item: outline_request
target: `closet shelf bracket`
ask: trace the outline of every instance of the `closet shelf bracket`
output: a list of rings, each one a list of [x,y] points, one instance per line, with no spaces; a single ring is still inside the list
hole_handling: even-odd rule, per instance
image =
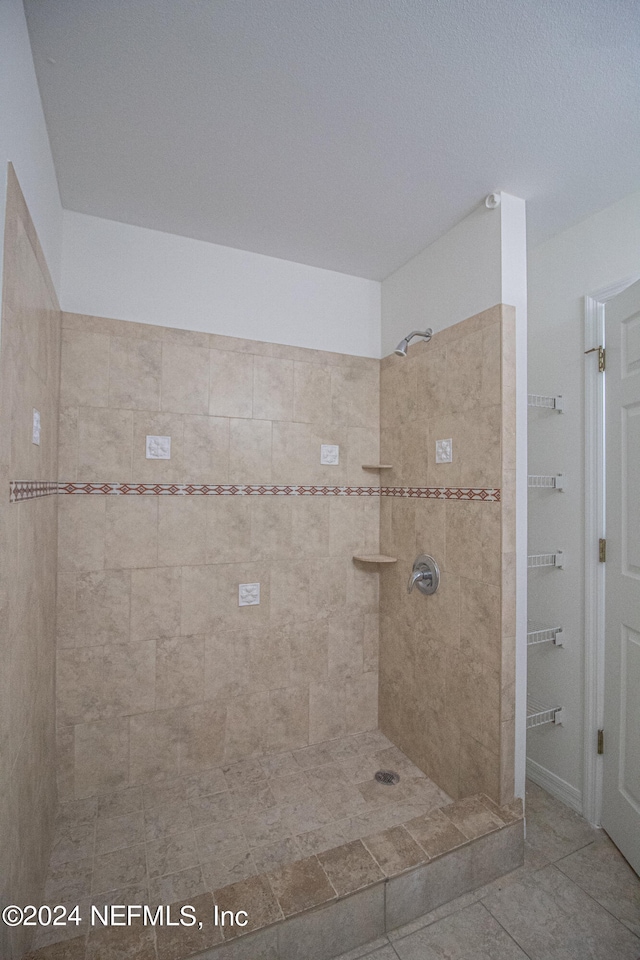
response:
[[[527,556],[527,565],[529,569],[545,567],[550,566],[562,569],[566,561],[565,551],[559,550],[553,553],[549,553],[532,555]]]
[[[533,621],[528,621],[527,640],[527,645],[532,646],[543,643],[550,642],[554,645],[559,646],[564,645],[564,629],[560,626],[553,626],[549,627],[536,623]]]
[[[564,715],[564,711],[562,707],[558,706],[549,706],[535,697],[529,695],[527,699],[527,729],[533,729],[544,725],[551,724],[559,725],[563,723]]]
[[[530,407],[545,408],[554,410],[559,413],[564,413],[564,401],[562,395],[552,396],[528,395],[528,406]]]

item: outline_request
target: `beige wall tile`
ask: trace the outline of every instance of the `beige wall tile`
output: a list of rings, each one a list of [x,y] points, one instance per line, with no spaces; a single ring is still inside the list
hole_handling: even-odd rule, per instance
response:
[[[108,406],[109,369],[109,337],[105,334],[65,331],[62,337],[61,348],[60,397],[61,403],[67,406],[102,406]]]
[[[183,427],[183,482],[194,483],[227,483],[229,476],[229,420],[220,417],[184,416]]]
[[[77,798],[108,792],[124,787],[128,782],[129,718],[118,718],[99,722],[76,725],[74,732],[74,793]]]
[[[183,420],[180,415],[167,413],[153,413],[146,411],[134,411],[133,416],[133,441],[132,478],[134,482],[181,483],[185,481],[185,458],[183,446]],[[170,459],[146,459],[146,436],[167,436],[171,438]]]
[[[347,733],[346,710],[346,693],[344,681],[332,679],[328,681],[312,683],[309,688],[309,743],[315,743],[343,736]]]
[[[269,708],[269,694],[265,692],[252,694],[251,698],[242,697],[230,701],[227,705],[227,731],[225,745],[225,760],[230,762],[246,758],[258,756],[266,752],[268,740]]]
[[[331,373],[332,381],[332,418],[334,422],[351,426],[376,426],[379,420],[379,371],[377,366],[354,366],[344,367],[332,367]]]
[[[130,575],[128,570],[99,571],[72,576],[72,584],[63,580],[66,575],[62,574],[59,583],[59,610],[57,642],[59,647],[79,647],[128,642],[129,637]]]
[[[329,630],[328,621],[321,620],[301,622],[288,625],[289,636],[290,666],[291,683],[298,686],[314,682],[320,682],[328,679],[328,664]]]
[[[252,417],[253,399],[253,356],[212,349],[210,353],[210,401],[209,412],[211,416],[239,418],[248,418]]]
[[[331,419],[331,366],[313,363],[301,362],[294,362],[294,397],[293,420],[308,423],[329,423]]]
[[[252,631],[249,642],[249,679],[252,688],[259,688],[273,689],[286,686],[290,683],[291,657],[290,635],[287,625],[273,625],[258,631]]]
[[[364,504],[359,498],[341,497],[330,498],[330,555],[336,557],[350,557],[364,552],[365,546],[364,511]]]
[[[137,641],[176,636],[180,634],[181,590],[181,568],[165,568],[139,569],[131,571],[131,639]]]
[[[281,752],[306,746],[309,742],[309,688],[305,686],[270,690],[269,699],[268,749],[274,752]]]
[[[329,555],[329,531],[330,503],[329,498],[300,496],[291,498],[292,518],[292,526],[290,546],[290,552],[293,556],[312,557],[324,557]]]
[[[154,411],[160,409],[161,355],[162,347],[159,341],[115,336],[111,338],[109,361],[109,405],[116,408],[137,409]]]
[[[293,362],[289,360],[263,357],[255,357],[253,371],[253,417],[257,419],[269,420],[291,420],[293,416]]]
[[[245,561],[251,559],[251,498],[235,496],[205,497],[207,514],[207,562],[213,564]]]
[[[78,411],[77,407],[60,408],[58,427],[58,479],[75,481],[78,477]]]
[[[348,427],[347,432],[347,483],[365,486],[376,486],[380,483],[385,483],[386,471],[379,473],[362,469],[362,464],[376,464],[380,462],[380,438],[379,427]]]
[[[344,484],[347,473],[346,431],[334,425],[281,422],[273,422],[273,483],[283,483],[336,485]],[[337,444],[339,448],[339,464],[325,465],[320,463],[322,444]]]
[[[200,771],[208,769],[221,763],[225,755],[227,715],[227,707],[210,702],[187,708],[188,712],[185,737],[179,742],[179,772],[181,776],[190,776]]]
[[[106,497],[105,556],[105,567],[112,568],[155,566],[157,562],[157,535],[158,497],[129,495]]]
[[[158,564],[166,566],[195,565],[204,563],[206,559],[207,525],[207,497],[195,496],[174,496],[160,497],[158,505]]]
[[[112,410],[94,407],[81,407],[78,412],[78,477],[84,480],[127,481],[132,480],[132,450],[133,428],[132,413],[128,410]]]
[[[128,756],[125,752],[125,764],[128,760],[128,783],[133,784],[174,779],[179,769],[179,753],[180,741],[185,737],[188,718],[186,713],[187,708],[169,710],[159,710],[130,717],[130,736]]]
[[[446,557],[444,568],[451,573],[472,578],[482,579],[483,553],[483,510],[485,504],[478,502],[446,502]]]
[[[447,365],[447,353],[445,348],[437,345],[435,338],[420,355],[416,362],[416,395],[417,409],[429,418],[440,417],[448,412],[446,387],[448,374]]]
[[[155,708],[162,709],[184,706],[204,701],[204,682],[205,642],[204,637],[166,637],[157,641],[156,650],[156,695]]]
[[[456,414],[477,408],[482,403],[483,385],[482,379],[483,365],[483,331],[458,338],[447,346],[446,357],[446,372],[443,384],[448,412]]]
[[[230,426],[229,476],[232,483],[272,483],[271,459],[272,451],[272,426],[271,421],[231,419]]]
[[[291,555],[293,498],[281,496],[267,497],[256,497],[249,498],[251,507],[251,557],[259,560],[288,559]]]
[[[493,585],[470,579],[465,579],[461,581],[460,602],[460,628],[461,650],[465,656],[477,658],[494,670],[499,671],[501,659],[501,617],[500,588]]]
[[[361,676],[346,680],[346,733],[351,734],[377,729],[378,723],[378,676],[376,672],[365,673]]]
[[[309,619],[309,606],[310,572],[308,566],[297,561],[271,561],[270,566],[270,604],[272,621],[276,623],[285,623]]]
[[[170,411],[178,413],[205,415],[209,413],[209,370],[210,360],[208,347],[204,348],[186,343],[164,342],[162,346],[162,376],[161,407],[163,411]]]
[[[212,591],[215,568],[211,566],[187,566],[182,568],[182,586],[181,621],[180,634],[184,636],[209,633],[213,627]]]
[[[99,570],[105,567],[105,541],[107,497],[89,495],[85,496],[58,496],[58,566],[61,571],[84,571]]]
[[[248,630],[244,626],[236,628],[224,627],[205,638],[204,700],[224,701],[242,696],[247,696],[250,683],[250,641],[256,629]],[[261,636],[264,630],[260,624],[257,630]]]
[[[328,667],[329,677],[340,679],[347,677],[361,677],[363,669],[364,619],[359,615],[328,620]]]

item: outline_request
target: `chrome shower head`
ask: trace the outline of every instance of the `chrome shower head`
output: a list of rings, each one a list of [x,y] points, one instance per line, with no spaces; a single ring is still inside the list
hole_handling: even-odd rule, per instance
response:
[[[395,354],[402,357],[406,357],[409,344],[409,341],[415,337],[420,337],[428,341],[432,338],[432,329],[429,328],[424,331],[413,331],[406,337],[402,339],[394,351]]]

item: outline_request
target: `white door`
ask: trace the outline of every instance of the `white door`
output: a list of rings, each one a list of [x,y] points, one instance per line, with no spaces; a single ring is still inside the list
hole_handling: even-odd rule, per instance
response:
[[[636,282],[605,305],[606,343],[606,528],[605,677],[605,738],[602,825],[634,869],[640,873],[640,282]]]

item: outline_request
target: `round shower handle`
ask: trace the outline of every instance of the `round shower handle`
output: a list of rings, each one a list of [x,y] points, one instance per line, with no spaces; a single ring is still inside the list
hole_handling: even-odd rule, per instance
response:
[[[407,592],[411,593],[415,586],[421,592],[426,595],[430,595],[436,592],[438,588],[440,580],[440,573],[438,565],[434,558],[429,555],[419,555],[414,562],[407,588]]]

